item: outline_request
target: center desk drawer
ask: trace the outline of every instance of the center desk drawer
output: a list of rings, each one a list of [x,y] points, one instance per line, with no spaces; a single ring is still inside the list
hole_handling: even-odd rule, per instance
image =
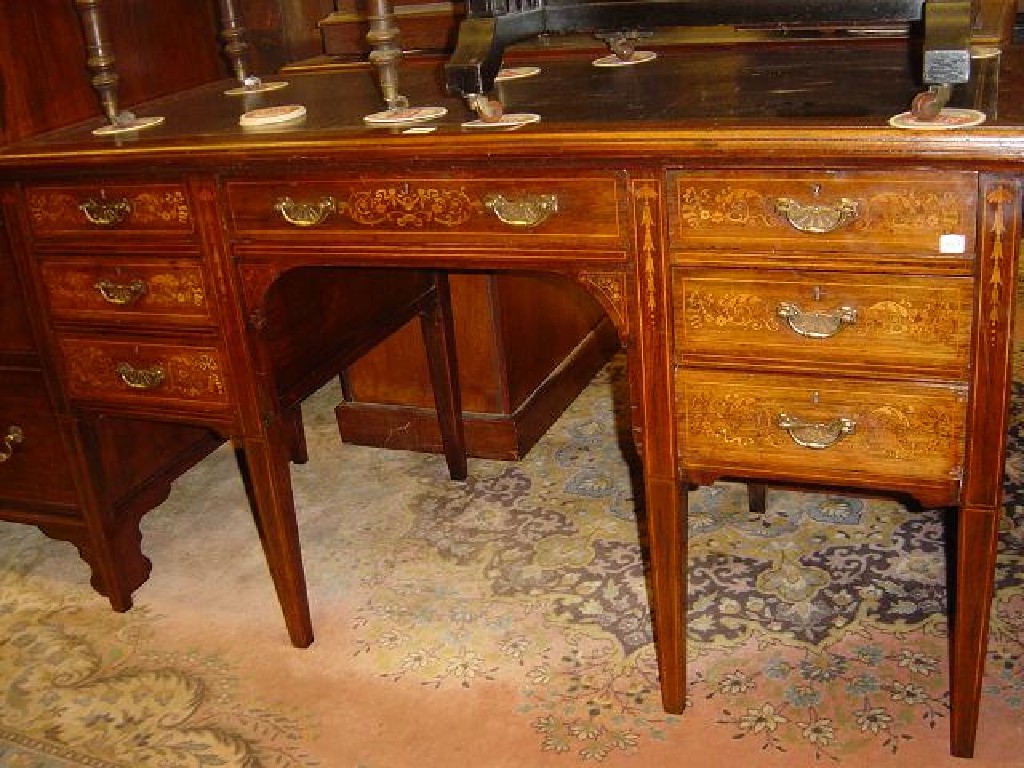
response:
[[[669,173],[670,219],[670,244],[673,249],[702,248],[764,252],[821,251],[903,254],[965,258],[973,252],[977,193],[977,175],[967,172],[889,172],[825,171],[803,172],[767,171],[676,172]]]
[[[967,387],[887,381],[867,381],[820,377],[755,374],[679,368],[676,373],[676,413],[682,465],[689,469],[714,469],[721,472],[770,471],[795,480],[840,482],[878,478],[940,483],[957,477],[963,462]]]
[[[41,185],[27,187],[25,195],[29,220],[34,234],[39,237],[78,235],[108,236],[113,233],[187,235],[193,233],[194,223],[186,188],[178,183],[118,183],[107,184]]]
[[[195,262],[157,261],[112,260],[99,263],[95,260],[84,261],[62,259],[44,261],[39,269],[51,312],[59,320],[79,320],[120,321],[135,319],[164,323],[207,324],[211,322],[209,292],[201,265]]]
[[[927,370],[952,378],[965,378],[968,366],[973,308],[973,281],[967,277],[922,277],[760,270],[756,272],[722,269],[674,269],[673,281],[675,361],[682,364],[688,357],[727,357],[807,363],[826,368],[831,365],[873,366]]]
[[[226,184],[232,225],[237,233],[252,236],[338,234],[352,235],[346,242],[368,236],[378,243],[382,235],[394,242],[441,242],[463,246],[508,244],[511,238],[518,245],[559,245],[577,248],[623,248],[624,195],[619,177],[611,174],[583,174],[570,178],[546,177],[442,178],[306,180],[292,183],[281,181],[231,181]]]
[[[103,340],[66,334],[61,337],[60,342],[69,393],[74,399],[135,405],[156,404],[189,408],[226,406],[229,402],[226,357],[218,346],[199,343],[192,345],[124,340]]]

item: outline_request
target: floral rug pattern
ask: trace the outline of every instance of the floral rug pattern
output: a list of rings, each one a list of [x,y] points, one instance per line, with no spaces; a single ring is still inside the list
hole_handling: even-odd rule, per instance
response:
[[[784,753],[809,763],[857,761],[898,754],[914,741],[944,736],[948,723],[944,518],[942,511],[910,511],[893,501],[769,490],[766,514],[750,514],[743,485],[721,484],[690,493],[689,709],[682,717],[664,714],[660,702],[633,491],[637,470],[620,449],[625,402],[622,362],[607,367],[522,463],[473,461],[468,483],[450,483],[436,457],[355,448],[356,460],[373,466],[366,483],[345,488],[299,466],[294,473],[299,509],[312,500],[364,511],[356,521],[318,523],[306,561],[313,593],[327,582],[351,604],[349,664],[387,686],[454,692],[501,684],[516,690],[516,711],[531,732],[538,755],[561,756],[564,764],[599,763],[645,751],[676,736],[690,719],[750,746],[751,754]],[[220,766],[283,768],[335,767],[315,749],[320,730],[313,712],[287,711],[241,692],[240,671],[223,651],[161,648],[158,617],[143,604],[124,615],[84,609],[89,587],[57,596],[41,583],[43,540],[15,526],[0,528],[0,764],[14,768]],[[1001,711],[1024,716],[1024,394],[1014,420],[985,695]],[[231,457],[217,453],[186,477],[167,504],[184,510],[203,505],[209,486],[235,471]],[[306,425],[310,453],[337,450],[330,410],[312,406]]]

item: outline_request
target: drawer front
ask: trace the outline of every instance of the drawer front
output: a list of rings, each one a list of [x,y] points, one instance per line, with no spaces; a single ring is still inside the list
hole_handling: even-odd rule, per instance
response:
[[[28,187],[26,191],[27,211],[33,232],[39,237],[78,235],[108,236],[114,233],[162,233],[187,234],[193,231],[194,221],[185,187],[177,184],[97,184],[74,185],[42,185]]]
[[[0,369],[0,499],[72,505],[76,503],[73,480],[70,471],[70,462],[61,439],[56,419],[47,396],[45,383],[41,373],[36,371],[16,371]]]
[[[768,361],[809,362],[826,369],[831,365],[907,368],[937,372],[951,378],[965,378],[969,360],[973,294],[971,278],[945,277],[926,278],[883,275],[856,275],[783,271],[674,270],[674,338],[676,363],[690,356],[727,356]]]
[[[95,260],[86,262],[60,259],[44,261],[40,268],[41,278],[53,317],[65,320],[95,320],[120,322],[133,319],[186,324],[209,324],[211,320],[209,292],[203,270],[199,264],[164,261],[158,263],[111,260],[98,265]]]
[[[578,175],[570,179],[542,177],[514,178],[411,178],[403,180],[372,178],[294,182],[274,181],[230,181],[226,188],[234,231],[249,236],[300,235],[308,237],[343,232],[355,239],[364,234],[377,242],[385,235],[391,241],[450,243],[462,246],[515,242],[517,246],[570,246],[574,248],[622,248],[625,240],[623,195],[621,181],[613,174]]]
[[[112,341],[66,335],[60,340],[69,394],[75,399],[143,406],[156,403],[186,407],[223,406],[229,403],[226,358],[221,349],[214,345],[189,345],[126,341]]]
[[[967,259],[974,250],[977,183],[975,173],[902,172],[898,173],[745,171],[699,172],[670,172],[670,245],[676,249],[708,248],[717,250],[770,252],[819,251],[904,254]]]
[[[742,476],[743,471],[772,471],[788,478],[812,482],[826,480],[832,485],[867,480],[946,483],[958,476],[963,464],[966,388],[897,382],[875,382],[834,378],[731,373],[694,369],[676,370],[676,399],[681,461],[688,470],[711,469]]]

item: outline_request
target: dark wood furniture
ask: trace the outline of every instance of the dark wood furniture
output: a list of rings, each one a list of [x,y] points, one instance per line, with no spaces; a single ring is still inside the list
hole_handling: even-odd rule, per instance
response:
[[[0,197],[14,261],[24,285],[39,367],[44,372],[67,451],[98,460],[96,425],[112,420],[229,436],[247,455],[254,506],[291,639],[298,646],[312,641],[287,472],[288,432],[272,397],[273,357],[260,325],[294,271],[393,268],[548,272],[573,280],[600,301],[627,349],[633,434],[644,464],[643,502],[663,703],[668,711],[681,712],[685,698],[686,486],[723,477],[846,487],[911,495],[927,506],[956,508],[955,582],[951,634],[951,751],[964,757],[973,754],[992,588],[1009,396],[1012,313],[1019,245],[1024,132],[1023,51],[1005,48],[998,103],[978,104],[990,113],[984,126],[958,131],[903,131],[887,124],[921,88],[906,39],[855,41],[825,38],[796,46],[754,43],[664,51],[654,63],[601,73],[577,58],[545,57],[541,76],[500,86],[505,108],[540,113],[543,121],[514,132],[464,129],[465,103],[439,93],[437,66],[405,66],[401,85],[414,104],[444,103],[450,112],[430,134],[367,128],[361,117],[382,107],[374,73],[357,70],[301,75],[262,103],[302,103],[309,108],[304,123],[248,133],[236,124],[242,106],[223,97],[223,83],[200,86],[137,109],[166,116],[166,124],[124,142],[91,136],[96,120],[0,150]],[[138,253],[176,270],[199,270],[212,286],[201,331],[175,337],[141,320],[100,337],[61,318],[51,296],[57,260],[101,268]],[[178,361],[185,387],[171,394],[119,384],[114,372],[122,357],[153,349]],[[129,217],[110,225],[92,225],[79,207],[89,200],[128,201]],[[279,215],[285,196],[330,211],[317,226],[294,227]],[[129,523],[119,529],[112,569],[143,560]]]

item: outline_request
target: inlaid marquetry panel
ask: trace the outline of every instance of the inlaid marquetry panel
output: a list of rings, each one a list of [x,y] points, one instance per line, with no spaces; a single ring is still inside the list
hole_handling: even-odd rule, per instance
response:
[[[176,402],[182,405],[227,405],[229,398],[224,352],[216,346],[190,346],[147,342],[115,341],[67,336],[59,340],[68,388],[72,398],[95,401],[148,404],[154,401]]]
[[[517,246],[554,244],[579,248],[621,247],[624,239],[623,192],[618,174],[581,174],[567,178],[540,176],[437,178],[411,176],[406,179],[384,178],[314,179],[295,182],[234,180],[225,185],[233,230],[247,235],[315,237],[319,233],[347,233],[355,240],[361,235],[370,235],[377,243],[382,235],[406,242],[444,242],[470,246],[515,241]]]
[[[193,218],[185,188],[177,184],[114,184],[50,185],[29,186],[25,192],[27,214],[33,230],[39,237],[75,234],[108,234],[117,232],[140,233],[190,233],[193,228]]]
[[[972,316],[973,288],[971,278],[841,274],[759,270],[674,269],[673,277],[674,299],[674,349],[677,363],[690,356],[738,356],[751,359],[809,362],[826,371],[830,365],[867,365],[929,371],[963,379],[968,371]]]
[[[691,470],[714,469],[741,474],[743,470],[773,471],[787,478],[813,480],[828,476],[832,485],[848,480],[866,481],[899,478],[901,484],[914,481],[940,483],[958,477],[963,463],[967,387],[820,377],[755,374],[679,368],[676,374],[677,425],[682,465]]]
[[[174,323],[199,324],[211,322],[209,292],[202,267],[198,263],[136,262],[119,261],[113,264],[49,259],[41,264],[40,273],[51,311],[55,317],[67,320],[123,320],[133,316],[140,320]]]
[[[866,172],[830,172],[740,171],[696,172],[670,172],[670,244],[673,249],[700,248],[777,252],[835,251],[861,253],[910,253],[934,257],[971,258],[974,250],[977,200],[977,175],[970,172],[902,172],[897,175]]]

